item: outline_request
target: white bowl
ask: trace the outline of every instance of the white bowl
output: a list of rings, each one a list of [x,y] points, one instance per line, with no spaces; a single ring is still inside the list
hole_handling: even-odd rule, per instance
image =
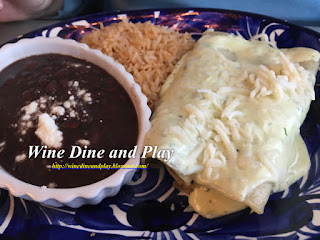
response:
[[[144,141],[144,136],[150,126],[149,119],[151,112],[147,104],[147,100],[146,96],[142,94],[140,86],[134,82],[132,75],[128,73],[122,65],[116,62],[111,58],[101,53],[101,51],[90,49],[88,46],[69,39],[36,37],[32,39],[23,39],[15,43],[4,45],[0,50],[0,71],[12,63],[23,58],[35,55],[54,53],[67,55],[86,60],[97,65],[104,69],[114,77],[125,89],[133,102],[138,118],[138,130],[137,151],[136,157],[128,160],[126,164],[139,164]],[[44,188],[24,182],[14,177],[0,167],[0,188],[8,189],[14,196],[36,201],[48,205],[58,207],[64,205],[72,207],[79,207],[85,204],[97,204],[107,197],[116,195],[122,186],[131,180],[135,172],[135,169],[120,169],[110,176],[104,179],[92,184],[74,188]]]

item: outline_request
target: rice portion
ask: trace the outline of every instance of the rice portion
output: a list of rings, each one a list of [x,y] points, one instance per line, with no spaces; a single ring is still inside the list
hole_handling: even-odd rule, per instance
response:
[[[158,101],[160,89],[163,83],[181,57],[194,46],[194,41],[189,33],[182,34],[166,27],[152,24],[151,22],[139,23],[135,23],[124,21],[107,26],[84,35],[80,42],[85,43],[90,47],[101,50],[105,54],[111,57],[116,61],[124,65],[125,69],[133,75],[134,79],[141,87],[143,93],[147,96],[149,107],[153,110],[156,102]]]

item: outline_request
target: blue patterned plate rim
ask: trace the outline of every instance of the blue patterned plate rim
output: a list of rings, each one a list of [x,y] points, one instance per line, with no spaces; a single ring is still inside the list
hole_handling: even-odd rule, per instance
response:
[[[240,15],[253,17],[261,19],[263,18],[268,19],[286,26],[295,28],[299,30],[315,36],[316,37],[320,38],[320,33],[308,28],[291,23],[285,20],[270,16],[261,14],[243,11],[226,9],[212,8],[163,8],[159,9],[151,9],[133,10],[110,12],[104,12],[75,17],[70,19],[64,20],[57,23],[46,26],[24,34],[18,37],[8,41],[7,43],[15,42],[22,38],[25,38],[31,36],[36,33],[59,26],[74,22],[76,21],[90,18],[107,17],[114,15],[124,14],[133,15],[138,15],[142,13],[146,13],[150,12],[151,13],[155,11],[163,11],[167,12],[171,14],[176,14],[180,13],[187,12],[191,10],[199,12],[212,12],[223,13],[223,14],[227,13],[231,13]]]

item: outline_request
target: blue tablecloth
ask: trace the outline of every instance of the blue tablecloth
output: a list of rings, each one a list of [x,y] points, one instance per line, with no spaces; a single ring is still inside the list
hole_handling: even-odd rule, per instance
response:
[[[258,13],[278,18],[287,20],[295,24],[313,26],[320,26],[320,0],[264,0],[186,0],[126,0],[69,0],[64,2],[64,9],[59,13],[59,17],[66,17],[68,18],[77,14],[90,13],[100,11],[113,11],[136,10],[155,8],[155,9],[164,8],[218,8],[236,10]]]

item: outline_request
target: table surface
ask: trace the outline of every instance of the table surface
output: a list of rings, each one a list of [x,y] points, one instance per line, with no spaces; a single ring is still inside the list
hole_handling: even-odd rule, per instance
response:
[[[1,45],[12,39],[13,39],[21,35],[35,30],[44,27],[45,27],[56,23],[60,21],[46,20],[30,20],[26,21],[14,22],[4,23],[0,23],[0,28],[1,32],[0,37],[0,45]]]
[[[21,35],[30,32],[34,30],[54,24],[60,21],[46,20],[29,20],[27,21],[16,22],[4,23],[0,23],[1,34],[0,35],[0,46],[8,41]],[[308,26],[306,26],[306,27],[314,30],[320,32],[320,27]]]

